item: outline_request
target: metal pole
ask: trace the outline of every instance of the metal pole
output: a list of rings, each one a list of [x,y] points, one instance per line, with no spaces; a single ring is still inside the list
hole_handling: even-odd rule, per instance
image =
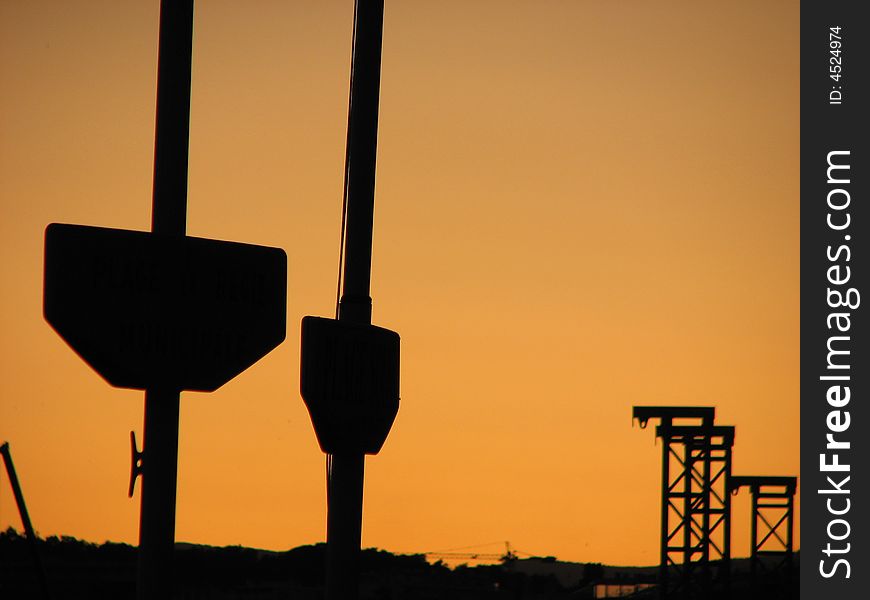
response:
[[[179,415],[179,392],[175,390],[160,390],[148,389],[145,395],[144,456],[142,462],[142,475],[137,597],[141,600],[154,600],[171,597],[173,577],[172,566],[174,546]]]
[[[785,554],[786,568],[785,597],[791,599],[797,596],[795,587],[794,568],[793,543],[793,521],[794,499],[795,487],[787,486],[786,491],[788,495],[786,524],[787,529],[786,538],[786,549]]]
[[[692,436],[683,434],[684,449],[683,476],[684,490],[682,524],[683,543],[682,550],[682,558],[683,562],[681,576],[682,598],[687,599],[692,598],[691,589],[694,575],[693,570],[691,534],[693,517],[692,496],[692,472],[694,463],[692,453],[694,445]]]
[[[193,0],[162,0],[160,11],[156,121],[152,215],[152,232],[157,235],[183,237],[186,233],[187,186],[193,17]],[[173,577],[172,562],[174,545],[180,390],[175,389],[146,389],[145,404],[137,597],[141,600],[158,600],[171,597]]]
[[[724,516],[723,551],[724,585],[726,598],[731,598],[731,531],[732,497],[729,487],[729,482],[731,478],[733,439],[725,439],[725,478],[723,502]]]
[[[351,87],[348,131],[347,200],[347,224],[343,295],[340,304],[339,320],[365,324],[371,324],[371,304],[370,289],[375,178],[382,37],[384,5],[383,0],[357,0],[355,13],[354,44],[351,73]]]
[[[758,495],[760,492],[760,486],[754,483],[751,485],[751,509],[752,513],[751,528],[751,549],[750,564],[751,598],[758,598],[758,583],[759,571],[758,564],[759,558],[757,541],[758,537],[757,529],[759,516]]]
[[[11,456],[8,443],[3,443],[0,447],[0,453],[2,453],[6,469],[28,541],[31,549],[32,555],[43,597],[46,599],[50,598],[45,571],[39,553],[37,545],[37,539],[27,509]]]
[[[327,524],[327,567],[326,600],[355,600],[358,596],[358,563],[361,541],[363,491],[364,483],[364,454],[336,454],[332,458]]]
[[[356,0],[355,7],[353,52],[352,57],[348,127],[347,178],[347,223],[343,294],[340,302],[339,319],[350,323],[371,324],[371,299],[370,294],[372,239],[381,59],[384,0]],[[358,596],[358,562],[361,540],[364,469],[364,453],[333,454],[328,496],[326,600],[355,600]]]
[[[159,34],[154,173],[152,205],[152,232],[161,235],[184,236],[186,232],[187,189],[193,20],[193,0],[161,0]]]
[[[663,443],[662,466],[662,483],[660,549],[659,590],[659,596],[660,600],[666,600],[668,596],[668,582],[669,568],[668,561],[669,553],[668,549],[669,543],[668,537],[670,532],[669,523],[669,506],[670,498],[669,489],[670,485],[669,472],[671,438],[669,434],[664,431],[664,426],[661,427],[663,432],[662,439]]]
[[[701,562],[702,593],[707,597],[711,597],[712,583],[712,575],[710,567],[711,524],[712,470],[712,455],[713,433],[703,433],[703,458],[702,466],[703,470],[702,495],[702,517]]]

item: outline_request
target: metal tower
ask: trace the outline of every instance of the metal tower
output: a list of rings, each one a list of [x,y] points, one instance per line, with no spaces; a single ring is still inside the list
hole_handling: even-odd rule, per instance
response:
[[[633,407],[633,418],[638,419],[643,429],[651,418],[661,419],[655,434],[663,440],[662,459],[662,490],[659,585],[660,598],[706,599],[728,594],[730,585],[730,497],[727,486],[731,471],[734,426],[714,426],[715,409],[711,407]]]
[[[793,531],[794,497],[798,478],[785,476],[734,476],[730,478],[729,490],[735,495],[741,487],[749,487],[752,499],[750,569],[752,598],[779,599],[790,600],[798,597],[793,551]]]

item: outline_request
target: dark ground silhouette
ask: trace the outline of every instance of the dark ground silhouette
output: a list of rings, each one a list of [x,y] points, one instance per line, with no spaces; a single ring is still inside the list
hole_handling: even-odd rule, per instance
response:
[[[509,560],[501,564],[449,567],[441,563],[428,563],[423,554],[399,555],[377,549],[364,549],[360,556],[360,600],[463,600],[470,599],[550,600],[594,598],[594,584],[625,585],[654,583],[657,567],[615,567],[594,563],[582,564],[561,562],[552,557]],[[236,546],[216,547],[177,543],[175,555],[176,574],[173,598],[187,600],[255,599],[260,600],[321,600],[324,596],[326,545],[322,544],[302,546],[283,552],[266,551]],[[96,544],[65,536],[39,540],[39,551],[45,565],[53,600],[131,600],[135,598],[137,548],[126,544],[112,543]],[[0,599],[42,599],[26,538],[10,527],[0,534]],[[733,598],[748,598],[748,559],[734,559]],[[634,598],[657,598],[656,589],[638,591]]]
[[[173,597],[186,600],[215,599],[288,599],[313,600],[323,598],[326,544],[303,546],[284,552],[272,552],[239,547],[220,548],[177,543],[175,555],[176,574]],[[500,598],[527,599],[567,597],[566,591],[553,576],[529,575],[513,572],[504,565],[484,565],[451,569],[442,564],[429,564],[423,555],[396,555],[382,550],[366,549],[360,555],[360,600]],[[90,599],[135,599],[136,548],[127,544],[107,543],[99,545],[64,536],[40,540],[39,549],[44,561],[53,599]],[[25,538],[11,528],[0,534],[0,597],[20,599],[41,598]]]

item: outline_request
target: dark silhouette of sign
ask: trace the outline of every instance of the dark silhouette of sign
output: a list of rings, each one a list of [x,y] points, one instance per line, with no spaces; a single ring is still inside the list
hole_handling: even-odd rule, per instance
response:
[[[283,341],[286,331],[286,255],[282,249],[191,237],[163,236],[152,233],[53,223],[46,229],[44,314],[47,321],[83,359],[113,386],[140,389],[160,387],[211,392],[242,372]]]
[[[397,413],[399,405],[399,336],[396,332],[376,326],[309,316],[302,319],[301,374],[300,378],[301,394],[309,411],[321,448],[325,453],[334,454],[350,452],[356,453],[377,454],[383,446]]]

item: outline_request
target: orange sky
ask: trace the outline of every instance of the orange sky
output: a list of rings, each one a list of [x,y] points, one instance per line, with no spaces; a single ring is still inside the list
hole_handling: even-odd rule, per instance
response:
[[[660,450],[652,431],[630,426],[633,404],[715,404],[719,423],[737,425],[734,474],[799,475],[799,4],[786,1],[482,1],[386,1],[373,266],[373,321],[402,334],[402,408],[382,453],[367,461],[363,544],[413,553],[509,539],[519,550],[577,561],[653,564],[658,560]],[[289,261],[287,342],[214,394],[187,393],[182,396],[177,525],[177,540],[282,549],[325,539],[325,465],[298,390],[299,326],[302,315],[332,315],[336,280],[353,2],[198,1],[195,14],[188,226],[191,235],[283,247]],[[129,469],[129,430],[142,431],[143,393],[111,388],[73,353],[42,319],[42,243],[46,224],[64,222],[143,230],[150,228],[158,1],[72,1],[0,2],[0,253],[0,440],[9,440],[34,523],[40,533],[136,543],[139,501],[125,498]],[[748,492],[735,499],[734,555],[748,555]],[[5,474],[0,475],[0,527],[21,526]]]

